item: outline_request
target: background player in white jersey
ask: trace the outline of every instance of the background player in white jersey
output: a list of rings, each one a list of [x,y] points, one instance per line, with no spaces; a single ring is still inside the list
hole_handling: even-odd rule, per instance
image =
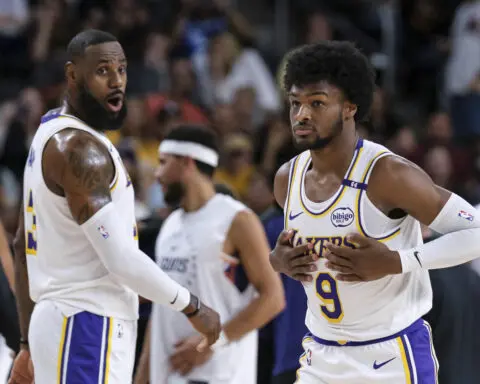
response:
[[[179,383],[238,384],[256,384],[256,378],[258,330],[281,311],[284,305],[283,288],[279,277],[268,262],[269,248],[265,233],[258,217],[243,204],[226,195],[216,193],[212,177],[218,164],[218,149],[214,133],[200,127],[183,125],[170,132],[159,147],[159,158],[158,179],[163,188],[166,202],[177,209],[171,214],[161,228],[156,245],[156,259],[159,266],[175,280],[203,298],[207,304],[219,312],[222,322],[222,333],[214,349],[198,352],[195,348],[200,336],[183,318],[173,311],[155,304],[150,323],[150,343],[146,343],[142,360],[143,380],[138,379],[136,383],[145,383],[146,359],[150,351],[150,384],[174,383],[183,378]]]
[[[290,116],[295,144],[302,153],[280,168],[275,178],[274,189],[276,200],[284,208],[285,228],[271,254],[271,262],[275,269],[303,282],[308,301],[306,324],[311,333],[303,339],[304,352],[297,382],[302,384],[399,383],[436,384],[438,367],[432,345],[429,325],[418,319],[431,309],[432,295],[427,269],[442,268],[466,262],[480,255],[480,222],[473,207],[458,196],[435,185],[421,169],[377,144],[358,138],[355,124],[368,116],[374,88],[374,73],[367,59],[352,44],[345,42],[324,42],[298,48],[288,55],[283,84],[290,103]],[[419,221],[445,236],[423,245]]]
[[[187,315],[194,328],[206,335],[210,344],[217,339],[220,329],[218,313],[203,305],[186,289],[170,278],[139,250],[134,211],[134,194],[130,179],[117,151],[102,132],[107,129],[119,129],[126,114],[124,95],[126,84],[126,60],[122,47],[111,34],[90,29],[75,36],[67,48],[69,59],[66,65],[67,96],[64,108],[52,111],[44,116],[32,142],[24,174],[24,205],[16,240],[16,293],[21,324],[23,350],[16,359],[10,383],[32,382],[31,373],[27,366],[30,350],[36,384],[67,383],[130,383],[132,379],[138,309],[138,294],[160,304],[165,304]]]

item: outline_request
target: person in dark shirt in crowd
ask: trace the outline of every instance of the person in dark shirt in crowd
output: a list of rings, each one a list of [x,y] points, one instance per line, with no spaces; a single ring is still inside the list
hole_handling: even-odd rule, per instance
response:
[[[300,367],[299,358],[303,351],[301,342],[307,331],[305,324],[305,311],[307,304],[306,296],[302,284],[281,274],[286,299],[286,308],[270,323],[259,332],[258,383],[267,384],[292,384],[296,379],[296,370]],[[284,226],[283,210],[274,202],[272,189],[273,178],[270,183],[259,175],[252,184],[250,193],[252,202],[255,195],[257,203],[248,205],[254,207],[258,206],[257,213],[260,217],[265,229],[270,247],[274,248],[278,237]],[[259,206],[259,202],[264,202],[263,206]],[[270,204],[266,205],[269,200]]]

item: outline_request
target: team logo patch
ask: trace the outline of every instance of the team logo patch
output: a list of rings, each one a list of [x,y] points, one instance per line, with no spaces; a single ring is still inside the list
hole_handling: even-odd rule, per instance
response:
[[[109,238],[109,234],[108,232],[103,225],[98,227],[97,228],[97,229],[100,233],[104,239],[105,239]]]
[[[309,366],[311,366],[312,360],[312,352],[309,348],[306,352],[306,361]]]
[[[473,222],[474,218],[475,217],[471,214],[463,210],[462,210],[458,212],[458,217],[462,218],[471,222]]]
[[[353,212],[350,208],[337,208],[332,212],[331,217],[331,221],[334,227],[346,227],[350,225],[354,222],[354,216],[355,216]]]

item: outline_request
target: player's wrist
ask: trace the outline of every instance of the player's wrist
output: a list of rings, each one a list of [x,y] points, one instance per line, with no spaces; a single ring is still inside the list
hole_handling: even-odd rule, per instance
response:
[[[418,269],[422,268],[421,260],[420,259],[419,252],[414,249],[407,250],[401,250],[396,252],[398,255],[401,265],[401,273],[403,274],[411,272]]]
[[[29,344],[28,340],[24,338],[20,338],[19,343],[20,349],[23,350],[29,351]]]
[[[194,295],[190,293],[190,300],[188,304],[182,311],[183,314],[190,318],[195,316],[200,310],[200,306],[201,304],[199,298]]]
[[[403,272],[403,267],[401,257],[399,252],[391,250],[390,253],[390,260],[389,265],[390,267],[389,274],[393,275],[398,274],[402,274]]]

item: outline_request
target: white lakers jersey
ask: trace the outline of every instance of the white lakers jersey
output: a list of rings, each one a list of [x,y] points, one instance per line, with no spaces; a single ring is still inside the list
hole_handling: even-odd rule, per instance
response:
[[[314,280],[310,283],[303,283],[308,300],[306,324],[312,334],[320,338],[335,341],[366,341],[389,336],[407,327],[430,310],[432,302],[432,294],[428,271],[421,270],[410,273],[390,276],[371,282],[352,283],[337,281],[333,272],[325,267],[325,259],[321,256],[326,249],[324,245],[327,241],[340,246],[354,246],[345,239],[347,234],[354,232],[382,241],[391,249],[401,249],[414,247],[422,243],[420,225],[417,220],[410,216],[399,219],[390,219],[374,206],[368,197],[366,191],[371,173],[376,162],[382,157],[394,155],[384,147],[372,142],[359,139],[353,158],[341,186],[333,196],[324,202],[314,202],[308,199],[305,192],[305,175],[311,163],[310,151],[305,151],[291,161],[287,200],[284,207],[285,227],[294,231],[293,245],[299,245],[306,242],[314,243],[314,250],[321,258],[317,262],[318,271],[313,274]]]
[[[159,266],[172,278],[187,288],[207,305],[219,312],[223,325],[251,301],[255,292],[253,287],[245,281],[243,287],[234,281],[235,271],[239,263],[238,259],[223,253],[223,247],[232,221],[238,212],[247,209],[244,205],[226,195],[217,194],[199,210],[194,212],[186,212],[180,209],[172,213],[163,225],[156,243],[156,259]],[[211,384],[255,384],[256,378],[257,333],[253,331],[241,340],[215,352],[212,358],[205,364],[194,369],[185,379],[191,380],[205,381]],[[151,384],[163,384],[176,377],[168,372],[169,358],[174,351],[176,343],[196,333],[185,316],[166,307],[154,304],[151,325]]]
[[[73,218],[66,199],[51,192],[44,181],[42,169],[42,153],[49,139],[55,134],[67,128],[77,129],[87,132],[96,138],[109,149],[115,168],[115,176],[111,185],[112,202],[118,209],[118,213],[123,221],[126,236],[138,244],[134,211],[134,193],[130,180],[117,151],[108,139],[75,117],[64,113],[60,109],[51,111],[44,116],[31,144],[24,175],[24,210],[27,262],[31,299],[36,302],[43,300],[52,300],[60,307],[66,316],[85,311],[104,316],[114,317],[127,320],[135,320],[138,315],[138,297],[133,291],[117,282],[106,269],[80,227]]]

